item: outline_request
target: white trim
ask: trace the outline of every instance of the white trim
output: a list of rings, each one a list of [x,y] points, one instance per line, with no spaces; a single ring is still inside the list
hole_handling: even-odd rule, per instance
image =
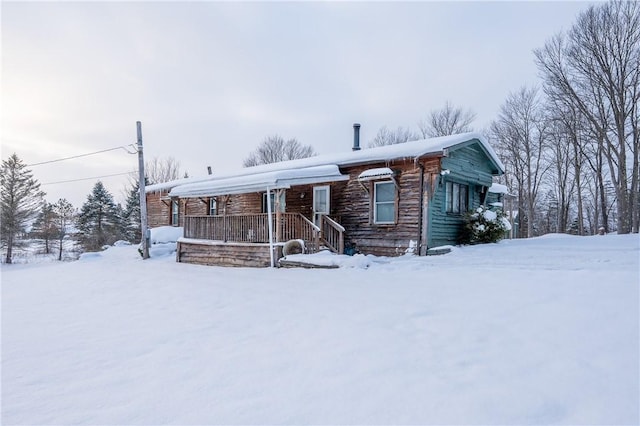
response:
[[[321,186],[314,186],[313,189],[312,205],[313,213],[313,221],[316,226],[320,225],[316,223],[316,219],[319,214],[328,215],[330,212],[330,198],[331,200],[330,191],[330,185],[323,185]],[[316,202],[317,198],[316,194],[321,190],[326,190],[326,199],[325,197],[326,205],[326,211],[318,213],[316,210]]]
[[[268,221],[269,243],[270,251],[269,249],[270,254],[270,258],[271,268],[275,267],[274,256],[274,247],[273,230],[272,211],[271,204],[270,189],[271,188],[267,187],[267,199]]]
[[[393,217],[391,221],[378,221],[377,214],[377,208],[379,203],[377,200],[377,189],[378,185],[387,184],[392,184],[394,187],[394,191],[397,189],[395,182],[391,181],[382,181],[378,182],[374,182],[373,201],[373,224],[395,224],[396,212],[396,193],[394,192],[394,197],[392,201],[385,201],[379,202],[385,204],[393,204]]]

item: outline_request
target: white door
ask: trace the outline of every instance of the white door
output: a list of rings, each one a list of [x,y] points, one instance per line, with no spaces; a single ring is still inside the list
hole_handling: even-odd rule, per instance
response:
[[[317,186],[313,188],[313,213],[314,223],[318,226],[320,226],[320,219],[322,215],[329,214],[330,204],[330,186],[326,185],[327,186]]]

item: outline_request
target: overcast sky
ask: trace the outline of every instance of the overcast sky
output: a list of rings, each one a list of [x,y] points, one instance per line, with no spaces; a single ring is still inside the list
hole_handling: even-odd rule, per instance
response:
[[[127,145],[136,142],[136,121],[142,121],[145,157],[175,157],[190,176],[205,175],[207,166],[219,173],[240,169],[243,159],[267,136],[275,134],[311,145],[320,154],[350,150],[352,142],[352,123],[361,122],[361,142],[365,147],[381,126],[417,128],[416,123],[434,109],[442,107],[447,100],[477,113],[476,127],[482,129],[494,118],[509,92],[538,82],[532,51],[556,33],[571,26],[578,12],[589,7],[585,2],[423,2],[419,3],[327,2],[318,3],[108,2],[2,3],[0,10],[2,39],[1,136],[3,160],[13,152],[30,164]],[[136,171],[137,157],[121,150],[31,168],[52,202],[63,196],[80,208],[97,180],[58,184],[47,183]],[[122,202],[126,176],[101,179],[117,200]]]

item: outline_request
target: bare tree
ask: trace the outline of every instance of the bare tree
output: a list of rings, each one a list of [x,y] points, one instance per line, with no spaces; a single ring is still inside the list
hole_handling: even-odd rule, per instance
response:
[[[474,131],[471,125],[477,116],[473,111],[469,110],[464,111],[462,108],[458,107],[447,101],[444,107],[430,112],[428,119],[419,121],[418,125],[423,138],[443,136]]]
[[[369,142],[368,147],[373,147],[403,143],[414,140],[418,140],[420,137],[408,128],[404,128],[400,126],[395,130],[389,130],[387,126],[382,126],[379,130],[374,139]]]
[[[535,51],[536,62],[543,75],[546,93],[552,98],[564,98],[570,100],[587,120],[604,156],[617,198],[617,232],[622,233],[637,232],[640,219],[639,207],[640,151],[639,111],[640,93],[640,3],[620,0],[615,0],[606,3],[592,6],[579,15],[576,22],[566,35],[558,34],[546,43],[544,47]]]
[[[263,141],[243,162],[243,167],[250,167],[263,164],[267,164],[290,160],[310,157],[317,155],[311,145],[303,145],[294,138],[285,141],[281,136],[277,135],[266,137]]]
[[[181,172],[181,167],[180,162],[173,157],[169,157],[161,158],[155,157],[149,161],[145,162],[145,175],[149,185],[154,184],[168,182],[189,176],[186,172]],[[132,181],[137,181],[137,177],[133,177]]]
[[[546,156],[548,131],[542,105],[539,99],[537,89],[523,87],[517,92],[509,94],[508,98],[501,107],[499,117],[491,126],[496,148],[501,155],[517,189],[521,236],[531,237],[535,235],[534,226],[536,215],[536,205],[540,188],[549,166]],[[524,234],[523,219],[527,222],[526,234]]]
[[[574,154],[570,140],[570,135],[563,122],[555,117],[550,115],[549,122],[548,159],[550,163],[550,167],[548,175],[548,181],[555,199],[557,210],[553,232],[558,232],[563,233],[567,232],[569,223],[569,213],[575,191],[576,182],[573,174]]]

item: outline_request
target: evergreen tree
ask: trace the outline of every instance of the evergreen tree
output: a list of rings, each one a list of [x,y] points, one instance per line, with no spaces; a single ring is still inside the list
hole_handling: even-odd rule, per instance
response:
[[[78,227],[82,234],[81,238],[81,242],[85,249],[89,251],[95,251],[100,249],[105,245],[113,244],[121,235],[121,223],[120,210],[113,200],[113,196],[107,191],[101,181],[98,181],[82,207],[78,219]]]
[[[128,228],[127,221],[125,217],[125,210],[119,202],[116,206],[117,217],[117,221],[116,230],[117,239],[123,239],[128,241]]]
[[[14,152],[7,160],[2,161],[0,172],[0,240],[6,248],[5,263],[12,263],[13,248],[16,244],[17,237],[37,214],[44,193],[40,189],[40,184],[33,178],[31,170],[26,170],[26,166]]]
[[[125,224],[127,240],[131,242],[137,242],[141,241],[141,225],[140,210],[139,187],[139,183],[135,182],[130,190],[127,198],[123,217]]]
[[[75,219],[76,213],[71,203],[64,199],[59,199],[58,202],[52,205],[56,223],[56,228],[58,232],[57,237],[59,249],[58,260],[62,260],[63,246],[63,240],[68,233]]]
[[[44,201],[41,209],[32,227],[32,231],[33,236],[43,240],[44,244],[45,253],[50,254],[50,242],[57,238],[59,232],[56,225],[57,225],[55,215],[52,204]]]

